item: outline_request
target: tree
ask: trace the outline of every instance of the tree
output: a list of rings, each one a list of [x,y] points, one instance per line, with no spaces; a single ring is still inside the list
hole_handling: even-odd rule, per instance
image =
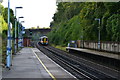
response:
[[[101,22],[100,23],[101,41],[120,41],[120,20],[119,22],[120,16],[120,2],[82,2],[78,3],[72,2],[68,2],[62,3],[62,2],[58,4],[58,8],[56,13],[54,15],[53,20],[50,25],[52,26],[52,31],[48,34],[50,42],[54,44],[59,44],[63,45],[68,43],[71,40],[78,40],[78,39],[82,40],[82,37],[80,36],[84,36],[84,40],[87,40],[98,41],[98,32],[99,22],[95,20],[95,18],[99,18]]]

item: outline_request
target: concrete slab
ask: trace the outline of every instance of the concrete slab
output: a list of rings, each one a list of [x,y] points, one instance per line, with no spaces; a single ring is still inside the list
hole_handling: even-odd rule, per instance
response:
[[[49,74],[47,73],[43,67],[39,62],[34,54],[33,55],[32,48],[24,48],[19,52],[21,53],[18,53],[14,56],[12,64],[14,65],[11,67],[11,70],[3,69],[3,73],[2,77],[5,78],[51,78]]]
[[[83,52],[85,52],[93,54],[107,57],[120,60],[120,55],[115,54],[106,52],[103,52],[92,50],[87,49],[77,48],[66,47],[66,49],[71,49]]]
[[[58,79],[62,80],[60,79],[65,80],[75,80],[76,78],[71,74],[65,70],[61,67],[48,57],[36,48],[23,48],[20,52],[15,55],[12,61],[13,66],[12,64],[11,69],[12,70],[4,69],[3,68],[3,73],[2,77],[5,78],[9,78],[7,79],[11,78],[9,79],[13,80],[11,79],[15,80],[13,79],[17,80],[22,79],[28,80],[26,79],[31,80],[29,79],[33,80],[31,79],[36,80],[48,80],[46,79],[53,80],[57,80],[55,79],[60,80]],[[36,56],[37,54],[38,56],[38,57]],[[40,61],[41,59],[41,63]],[[54,79],[53,77],[54,75]]]

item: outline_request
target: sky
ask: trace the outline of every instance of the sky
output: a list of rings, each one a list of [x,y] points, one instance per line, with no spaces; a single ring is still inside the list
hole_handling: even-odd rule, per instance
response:
[[[17,18],[22,16],[25,18],[20,18],[20,21],[25,21],[23,24],[24,27],[27,28],[36,27],[38,26],[42,28],[43,27],[48,27],[50,26],[50,22],[53,21],[52,17],[53,17],[55,12],[56,12],[57,7],[56,4],[56,0],[10,0],[10,8],[15,11],[15,7],[23,6],[22,7],[24,8],[20,9],[17,9]],[[9,6],[8,5],[8,0],[3,0],[2,6],[3,5],[5,7]]]

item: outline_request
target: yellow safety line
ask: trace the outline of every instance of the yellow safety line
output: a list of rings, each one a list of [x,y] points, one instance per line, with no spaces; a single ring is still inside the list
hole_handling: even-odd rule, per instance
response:
[[[39,61],[47,72],[52,78],[54,80],[56,80],[56,78],[51,74],[47,68],[43,63],[38,56],[33,50],[32,48],[32,50],[33,52]]]

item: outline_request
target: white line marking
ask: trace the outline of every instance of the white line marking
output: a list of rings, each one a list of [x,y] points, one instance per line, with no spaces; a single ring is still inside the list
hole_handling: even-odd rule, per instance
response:
[[[57,80],[56,79],[50,72],[44,64],[37,55],[33,50],[32,48],[32,50],[33,52],[36,57],[42,65],[44,68],[52,78],[53,80]]]

